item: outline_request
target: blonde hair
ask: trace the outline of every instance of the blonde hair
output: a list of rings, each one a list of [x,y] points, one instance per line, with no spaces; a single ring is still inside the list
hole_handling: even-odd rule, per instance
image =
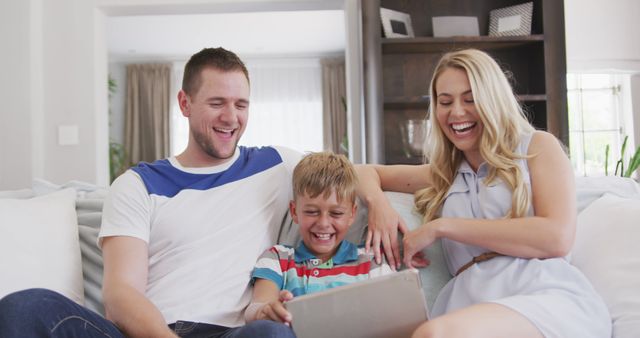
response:
[[[484,127],[480,140],[479,151],[488,166],[488,175],[483,184],[490,184],[497,178],[502,179],[512,191],[512,206],[507,218],[524,216],[528,209],[530,197],[517,160],[530,157],[525,154],[518,154],[514,152],[519,143],[522,135],[531,133],[535,130],[527,120],[504,73],[494,59],[484,52],[472,48],[445,54],[436,66],[430,85],[431,103],[429,108],[431,127],[425,152],[431,165],[432,175],[432,185],[415,193],[416,208],[424,217],[425,222],[436,218],[440,210],[464,156],[447,138],[438,124],[435,113],[437,101],[436,83],[439,77],[446,69],[453,68],[464,70],[468,77],[477,112]]]
[[[344,155],[336,154],[329,152],[319,152],[306,155],[296,166],[293,172],[293,190],[294,200],[300,195],[305,194],[313,199],[323,193],[323,198],[328,198],[332,192],[336,193],[338,203],[346,199],[355,204],[357,182],[358,184],[357,176],[354,167]]]

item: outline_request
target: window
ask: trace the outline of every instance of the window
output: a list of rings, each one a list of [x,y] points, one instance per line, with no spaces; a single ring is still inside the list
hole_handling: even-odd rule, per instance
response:
[[[322,74],[320,60],[316,58],[300,59],[248,59],[246,63],[249,71],[251,82],[251,100],[248,126],[239,144],[250,146],[281,145],[303,152],[323,150]]]
[[[625,130],[625,120],[631,117],[625,117],[622,92],[628,77],[623,74],[592,74],[568,73],[567,78],[569,119],[570,145],[571,159],[576,175],[591,176],[605,175],[605,155],[606,145],[610,146],[608,164],[609,175],[613,175],[615,168],[615,163],[620,157],[620,149],[625,135],[633,136],[633,130]],[[628,148],[633,145],[632,139],[628,141]]]

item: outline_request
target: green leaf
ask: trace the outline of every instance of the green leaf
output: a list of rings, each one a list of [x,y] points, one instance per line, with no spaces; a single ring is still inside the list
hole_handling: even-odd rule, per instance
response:
[[[607,144],[605,150],[605,175],[608,176],[608,162],[609,158],[610,146],[611,145]]]
[[[624,160],[624,156],[626,149],[627,142],[628,140],[628,136],[625,136],[621,149],[620,156],[621,161],[623,158]]]
[[[640,145],[636,150],[634,154],[629,161],[629,163],[627,167],[627,170],[624,175],[626,177],[631,177],[632,174],[637,170],[640,165]]]
[[[111,141],[109,144],[109,160],[110,178],[111,182],[121,174],[128,168],[127,161],[127,153],[123,144]]]
[[[618,175],[618,171],[623,165],[622,160],[618,160],[616,163],[615,172],[614,171],[614,176],[616,176]],[[621,169],[620,171],[620,175],[621,177],[623,172]]]

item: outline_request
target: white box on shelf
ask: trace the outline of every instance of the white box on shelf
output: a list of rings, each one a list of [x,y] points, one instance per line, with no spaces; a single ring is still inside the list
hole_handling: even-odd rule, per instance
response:
[[[433,35],[435,37],[469,36],[479,36],[479,31],[478,18],[474,16],[441,16],[439,17],[432,17]]]

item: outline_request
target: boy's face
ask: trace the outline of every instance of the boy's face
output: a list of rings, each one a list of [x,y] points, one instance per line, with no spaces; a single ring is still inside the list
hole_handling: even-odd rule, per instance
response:
[[[355,217],[357,206],[346,198],[338,203],[336,192],[332,192],[328,198],[324,198],[323,193],[311,199],[307,194],[299,194],[295,201],[290,201],[290,211],[293,219],[300,227],[300,233],[305,244],[312,254],[324,262],[330,258],[335,254],[340,243],[344,238]]]

